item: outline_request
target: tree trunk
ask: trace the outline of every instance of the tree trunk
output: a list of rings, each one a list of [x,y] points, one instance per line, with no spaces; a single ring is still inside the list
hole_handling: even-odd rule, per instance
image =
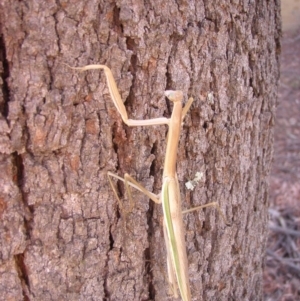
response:
[[[137,1],[32,1],[1,0],[1,65],[2,84],[0,140],[1,163],[0,196],[1,232],[0,300],[169,300],[166,267],[166,257],[162,226],[162,208],[134,191],[135,208],[124,218],[107,180],[107,171],[123,176],[126,171],[151,191],[159,194],[162,184],[162,170],[165,153],[167,126],[129,128],[122,121],[110,98],[103,71],[77,72],[63,65],[105,64],[112,68],[130,119],[146,119],[171,115],[172,106],[164,97],[165,89],[182,90],[186,98],[192,95],[195,100],[183,123],[178,156],[177,170],[184,209],[214,201],[218,202],[231,226],[226,226],[216,209],[209,208],[184,215],[192,300],[262,300],[262,267],[267,233],[268,199],[267,178],[272,157],[272,132],[277,94],[280,20],[279,2],[265,1],[217,1]],[[193,191],[187,190],[184,184],[195,177],[197,171],[203,176]],[[118,190],[122,195],[125,189],[119,184]]]

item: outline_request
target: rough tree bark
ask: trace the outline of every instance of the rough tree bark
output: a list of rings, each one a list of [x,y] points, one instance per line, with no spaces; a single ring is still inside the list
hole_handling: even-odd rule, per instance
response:
[[[226,227],[214,208],[185,215],[186,234],[190,279],[193,300],[262,300],[262,265],[267,232],[267,212],[268,202],[267,181],[272,155],[272,132],[277,88],[280,20],[279,1],[216,1],[126,0],[19,1],[1,0],[1,60],[2,88],[0,130],[1,173],[0,188],[1,239],[0,300],[169,300],[162,226],[162,209],[137,192],[133,195],[137,204],[125,223],[107,180],[106,173],[112,171],[122,175],[127,172],[156,194],[160,189],[167,130],[165,126],[130,128],[125,126],[113,105],[102,72],[77,73],[65,67],[62,63],[78,66],[94,63],[107,64],[113,71],[130,117],[134,119],[144,119],[171,115],[171,106],[162,94],[167,89],[183,90],[186,96],[193,96],[195,101],[184,123],[178,154],[178,173],[184,207],[188,208],[212,201],[218,201],[232,227]],[[188,191],[183,184],[194,177],[197,171],[204,175],[194,192]]]

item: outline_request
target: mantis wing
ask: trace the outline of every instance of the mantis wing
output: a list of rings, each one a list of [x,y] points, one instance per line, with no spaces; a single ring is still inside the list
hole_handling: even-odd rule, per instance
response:
[[[175,296],[177,295],[177,292],[174,279],[174,272],[176,275],[177,281],[181,296],[184,301],[190,301],[191,297],[188,274],[188,265],[184,234],[179,187],[177,177],[175,178],[165,177],[162,189],[162,201],[166,233],[165,242],[166,240],[167,249],[169,281]]]

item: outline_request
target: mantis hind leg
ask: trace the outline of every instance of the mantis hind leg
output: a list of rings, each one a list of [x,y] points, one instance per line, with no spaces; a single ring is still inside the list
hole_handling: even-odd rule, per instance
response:
[[[108,172],[107,175],[108,175],[108,179],[110,183],[112,189],[118,201],[120,208],[125,214],[126,215],[132,211],[134,204],[131,192],[131,187],[133,187],[147,196],[153,201],[156,203],[160,204],[161,202],[158,196],[149,191],[128,174],[126,173],[123,178],[111,172]],[[125,211],[123,204],[119,196],[118,195],[117,190],[112,180],[112,178],[114,178],[123,182],[124,183],[126,192],[129,199],[130,204],[129,210]]]
[[[199,206],[189,209],[182,211],[183,214],[188,213],[201,209],[209,207],[215,207],[218,211],[220,215],[224,221],[227,226],[228,226],[232,225],[228,222],[219,205],[217,202],[213,202],[203,205]]]

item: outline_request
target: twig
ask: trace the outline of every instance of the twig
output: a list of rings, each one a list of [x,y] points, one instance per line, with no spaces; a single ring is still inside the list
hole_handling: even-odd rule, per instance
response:
[[[269,226],[269,229],[275,232],[293,236],[300,237],[300,231],[298,231],[282,227],[278,226]]]

